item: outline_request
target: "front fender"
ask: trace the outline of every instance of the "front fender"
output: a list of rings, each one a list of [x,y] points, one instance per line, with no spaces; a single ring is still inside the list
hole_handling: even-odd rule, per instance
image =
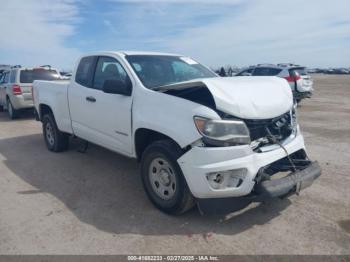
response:
[[[195,126],[193,118],[195,116],[200,116],[213,119],[220,119],[219,115],[213,110],[207,107],[188,100],[163,93],[150,90],[142,90],[143,92],[135,95],[134,101],[133,122],[133,132],[140,128],[145,128],[157,131],[169,137],[179,144],[180,147],[183,148],[201,138],[201,136]]]

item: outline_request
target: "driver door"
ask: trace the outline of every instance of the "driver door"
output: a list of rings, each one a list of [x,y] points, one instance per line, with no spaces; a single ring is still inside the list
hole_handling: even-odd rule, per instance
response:
[[[69,93],[72,124],[74,132],[77,136],[117,152],[127,155],[131,155],[132,151],[131,134],[131,118],[132,96],[128,96],[117,94],[111,94],[103,92],[102,88],[106,80],[113,80],[130,81],[128,74],[120,62],[116,58],[104,56],[94,57],[93,70],[87,70],[92,72],[92,79],[86,83],[80,83],[76,81],[80,73],[84,73],[79,70],[80,64],[77,70],[77,75],[75,81],[72,81],[72,86]]]

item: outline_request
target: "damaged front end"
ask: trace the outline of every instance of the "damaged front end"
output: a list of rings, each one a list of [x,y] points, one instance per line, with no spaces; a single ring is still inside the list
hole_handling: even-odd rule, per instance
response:
[[[243,121],[249,129],[251,141],[251,147],[254,152],[260,153],[270,151],[280,147],[289,142],[296,137],[298,131],[298,127],[295,106],[291,110],[277,117],[269,119],[243,119],[220,112],[219,111],[220,116],[224,119],[238,119]]]
[[[294,193],[298,194],[303,189],[310,186],[316,178],[318,178],[321,174],[321,169],[317,161],[310,161],[307,156],[304,150],[300,150],[283,158],[271,164],[260,169],[255,179],[256,184],[252,193],[259,199],[263,199],[277,197],[284,197]]]
[[[303,149],[270,164],[260,169],[255,179],[255,185],[251,193],[248,195],[240,197],[220,198],[198,199],[198,206],[202,214],[226,214],[237,211],[244,208],[254,202],[262,202],[274,198],[284,198],[294,194],[299,194],[300,191],[310,186],[321,174],[321,168],[317,161],[310,161]]]
[[[291,92],[284,83],[274,78],[257,79],[252,82],[244,79],[224,79],[201,80],[176,84],[160,87],[157,90],[167,94],[185,99],[208,107],[217,113],[218,118],[213,119],[199,115],[193,115],[195,125],[202,137],[190,145],[190,149],[178,160],[192,194],[197,198],[198,206],[202,213],[213,214],[221,214],[233,212],[241,209],[253,202],[260,202],[270,198],[285,197],[295,193],[311,185],[314,180],[321,175],[321,169],[318,163],[309,160],[304,150],[304,142],[297,123],[296,107],[293,103]],[[263,85],[260,89],[256,84]]]
[[[216,110],[216,106],[214,98],[212,94],[203,82],[199,81],[195,81],[193,82],[186,82],[180,83],[159,87],[153,90],[160,91],[166,94],[174,96],[188,100],[205,106],[214,110]]]

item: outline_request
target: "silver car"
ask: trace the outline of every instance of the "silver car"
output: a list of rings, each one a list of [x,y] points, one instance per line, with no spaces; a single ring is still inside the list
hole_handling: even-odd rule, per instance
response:
[[[236,76],[275,76],[280,77],[286,79],[290,86],[293,92],[294,97],[298,103],[305,98],[310,98],[312,94],[313,90],[313,82],[305,67],[292,64],[286,63],[284,64],[276,64],[278,65],[270,64],[260,64],[256,66],[252,66],[236,74]]]
[[[7,110],[9,117],[13,119],[19,116],[21,111],[25,109],[30,109],[34,107],[32,95],[32,84],[34,80],[57,80],[61,79],[61,77],[58,70],[49,67],[27,68],[23,68],[19,66],[15,66],[8,70],[3,72],[0,79],[0,111]]]

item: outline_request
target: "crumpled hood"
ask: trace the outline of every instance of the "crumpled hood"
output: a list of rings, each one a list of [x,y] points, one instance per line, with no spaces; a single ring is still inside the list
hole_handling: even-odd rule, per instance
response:
[[[269,119],[281,115],[291,109],[293,102],[293,97],[291,89],[287,82],[283,79],[276,77],[268,77],[261,76],[257,77],[223,77],[200,79],[210,91],[212,93],[217,109],[228,114],[241,118],[250,119]]]

